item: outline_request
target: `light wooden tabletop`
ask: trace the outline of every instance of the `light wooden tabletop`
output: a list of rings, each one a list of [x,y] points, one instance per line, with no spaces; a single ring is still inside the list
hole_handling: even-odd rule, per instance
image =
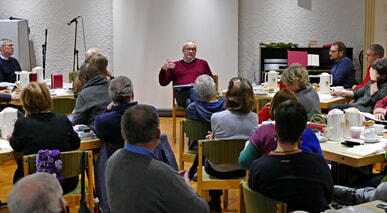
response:
[[[373,154],[365,156],[358,156],[346,153],[343,152],[351,147],[343,145],[339,142],[327,141],[328,142],[324,142],[320,143],[325,159],[331,161],[336,162],[355,167],[365,166],[366,165],[370,165],[381,162],[385,161],[385,160],[384,156],[385,152],[380,152],[376,154]],[[383,138],[378,144],[382,147],[384,146],[387,140]],[[370,145],[374,146],[377,144],[367,144],[367,143],[363,146],[370,146]]]
[[[0,139],[0,162],[5,161],[14,160],[19,158],[22,157],[22,153],[16,152],[14,152],[10,146],[8,141],[3,139]],[[78,150],[85,150],[96,149],[101,147],[102,142],[100,139],[96,138],[97,139],[86,140],[82,140],[80,146]]]

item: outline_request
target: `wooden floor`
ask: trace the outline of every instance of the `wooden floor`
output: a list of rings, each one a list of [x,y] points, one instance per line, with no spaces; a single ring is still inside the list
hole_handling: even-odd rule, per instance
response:
[[[16,165],[15,161],[9,161],[5,162],[0,162],[0,200],[4,202],[7,200],[7,196],[12,187],[12,182],[13,174],[16,169]],[[172,117],[161,117],[160,120],[161,132],[168,135],[169,142],[175,154],[177,161],[179,160],[178,151],[178,143],[173,143],[172,130]],[[223,212],[238,212],[239,200],[239,194],[238,190],[229,190],[229,204],[228,209],[224,209]],[[0,213],[4,213],[9,212],[6,208],[1,208]],[[192,181],[192,187],[196,189],[196,183]],[[185,167],[189,169],[190,164],[186,164]],[[77,208],[72,208],[70,212],[78,212],[73,210]],[[177,125],[177,132],[179,132],[179,125]],[[177,135],[177,141],[179,141],[179,135]],[[183,119],[179,117],[177,123],[179,123],[179,119]]]

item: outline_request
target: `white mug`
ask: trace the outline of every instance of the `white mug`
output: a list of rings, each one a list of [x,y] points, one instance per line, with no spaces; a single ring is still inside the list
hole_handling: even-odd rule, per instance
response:
[[[373,132],[365,132],[364,135],[365,140],[371,140],[369,141],[373,140],[376,140],[377,138],[377,134]]]

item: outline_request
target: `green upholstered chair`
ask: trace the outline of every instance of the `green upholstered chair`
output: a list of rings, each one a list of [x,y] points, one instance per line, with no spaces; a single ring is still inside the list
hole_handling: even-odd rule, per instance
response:
[[[241,213],[286,213],[287,211],[287,207],[286,203],[279,201],[274,200],[265,196],[260,193],[253,190],[249,188],[247,182],[242,180],[241,185]]]
[[[75,106],[76,100],[74,97],[53,97],[52,100],[52,109],[51,111],[55,113],[63,114],[67,115],[71,114]]]
[[[244,148],[246,140],[220,140],[214,139],[212,140],[199,140],[198,147],[198,159],[197,186],[197,192],[203,197],[206,190],[216,189],[220,190],[224,190],[223,199],[223,204],[224,208],[227,208],[228,200],[228,189],[240,189],[240,180],[246,180],[247,176],[241,178],[231,179],[220,179],[212,176],[207,173],[203,165],[203,155],[210,161],[216,163],[222,163],[231,164],[238,163],[238,158],[241,152]]]
[[[197,150],[191,150],[185,148],[188,148],[184,145],[188,144],[188,139],[195,141],[203,140],[207,134],[211,129],[211,126],[202,122],[195,121],[193,120],[185,119],[180,121],[180,127],[179,148],[179,169],[182,170],[184,169],[184,162],[193,162],[195,157],[197,153]]]
[[[61,152],[62,168],[62,174],[64,178],[68,178],[78,176],[83,172],[82,169],[82,151],[71,151],[67,152]],[[86,179],[85,185],[86,191],[86,201],[91,212],[93,212],[94,204],[93,198],[94,198],[93,192],[94,188],[94,178],[93,155],[91,150],[86,151],[86,159],[85,159],[86,169],[85,179]],[[72,191],[63,195],[66,201],[66,205],[70,207],[78,205],[80,201],[81,197],[81,181],[79,181],[78,186]],[[25,176],[32,173],[36,173],[36,160],[37,154],[24,156],[24,162],[23,167]]]

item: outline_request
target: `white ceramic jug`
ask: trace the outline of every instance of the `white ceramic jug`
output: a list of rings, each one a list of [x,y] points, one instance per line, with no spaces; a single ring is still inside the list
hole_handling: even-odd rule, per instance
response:
[[[11,107],[7,107],[0,112],[0,120],[1,136],[3,139],[7,139],[7,136],[12,134],[14,127],[14,125],[17,119],[17,109]]]
[[[352,108],[345,109],[345,124],[344,137],[346,138],[350,138],[351,136],[350,129],[355,126],[358,127],[362,126],[363,117],[360,112],[357,108],[351,107]]]
[[[265,86],[270,87],[271,87],[275,90],[273,91],[277,91],[277,80],[278,74],[277,72],[272,70],[273,71],[269,71],[267,75],[267,85]]]
[[[329,94],[330,92],[330,87],[332,83],[332,76],[330,74],[326,73],[321,73],[320,75],[319,92],[319,93],[324,94]]]
[[[41,67],[36,67],[32,69],[32,73],[37,73],[37,82],[42,83],[43,83],[43,68]]]
[[[327,125],[328,135],[328,139],[331,140],[335,141],[339,141],[343,140],[344,132],[345,120],[344,116],[344,112],[338,109],[334,109],[330,111],[329,110],[328,117]]]
[[[30,72],[26,71],[21,71],[19,74],[19,88],[22,89],[28,85],[30,81],[29,80]]]

